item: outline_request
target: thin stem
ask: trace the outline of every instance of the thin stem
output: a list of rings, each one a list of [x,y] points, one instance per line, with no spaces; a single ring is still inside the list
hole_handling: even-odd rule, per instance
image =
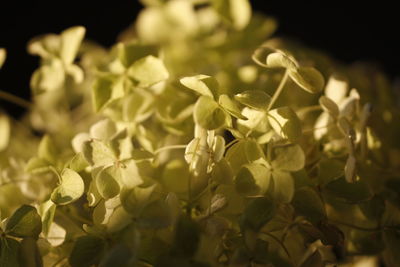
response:
[[[167,146],[160,148],[155,151],[155,154],[159,154],[159,153],[167,150],[180,149],[184,149],[188,146],[186,145],[170,145],[172,146]]]
[[[32,105],[29,101],[27,101],[24,99],[9,93],[4,91],[0,90],[0,99],[2,99],[26,109],[30,109]]]
[[[201,143],[200,139],[196,144],[194,151],[194,153],[191,159],[191,161],[189,165],[189,169],[190,173],[189,172],[188,187],[188,204],[187,209],[188,215],[191,219],[191,215],[192,201],[192,193],[193,195],[192,188],[192,180],[194,176],[193,165],[196,156],[197,158],[198,156],[197,152],[200,146],[200,141]]]
[[[285,72],[281,81],[277,89],[272,97],[272,98],[267,108],[267,111],[269,111],[273,106],[283,90],[284,87],[286,83],[289,76],[289,71],[287,70],[285,70]]]

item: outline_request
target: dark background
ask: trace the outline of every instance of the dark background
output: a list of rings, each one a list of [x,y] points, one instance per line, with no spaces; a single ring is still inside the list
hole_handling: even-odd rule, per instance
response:
[[[396,39],[399,34],[400,14],[396,7],[388,1],[382,1],[369,3],[365,1],[356,6],[354,1],[321,1],[317,3],[310,1],[252,0],[253,10],[277,17],[279,24],[277,36],[287,36],[297,39],[311,47],[323,50],[337,59],[349,64],[358,61],[368,61],[379,65],[393,81],[400,73],[399,55],[400,41]],[[120,32],[133,22],[141,6],[137,0],[92,1],[86,0],[49,1],[45,0],[7,1],[1,3],[0,18],[0,47],[5,47],[8,53],[7,60],[0,72],[0,89],[25,98],[30,97],[29,82],[31,74],[37,66],[38,58],[28,55],[26,51],[26,44],[32,37],[42,34],[51,32],[58,33],[68,27],[75,25],[84,25],[87,29],[87,38],[94,40],[105,46],[111,46]],[[0,100],[0,107],[15,115],[21,114],[22,110],[12,105]]]

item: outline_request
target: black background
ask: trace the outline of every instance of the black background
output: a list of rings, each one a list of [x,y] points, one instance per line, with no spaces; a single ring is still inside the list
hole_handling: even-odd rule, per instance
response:
[[[395,6],[395,1],[381,1],[361,2],[357,5],[355,1],[310,1],[252,0],[253,10],[277,17],[279,24],[277,36],[286,36],[299,40],[307,45],[324,51],[341,61],[347,63],[358,61],[367,61],[375,63],[383,69],[393,81],[400,73],[399,41],[400,11]],[[32,37],[42,34],[51,32],[58,33],[68,27],[76,25],[84,25],[87,29],[86,37],[106,46],[112,45],[120,32],[132,23],[142,6],[137,0],[119,0],[109,1],[73,0],[59,1],[30,0],[26,1],[2,1],[0,8],[0,47],[6,47],[8,54],[7,60],[0,72],[0,89],[28,99],[30,94],[29,85],[30,76],[38,64],[38,58],[28,55],[26,51],[26,44]],[[0,101],[0,106],[16,116],[22,111],[10,104]]]

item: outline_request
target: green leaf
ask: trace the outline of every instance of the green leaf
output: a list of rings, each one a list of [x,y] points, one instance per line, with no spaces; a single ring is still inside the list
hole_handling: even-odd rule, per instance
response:
[[[215,101],[211,98],[207,96],[201,96],[196,103],[194,109],[194,119],[195,123],[205,129],[209,130],[213,130],[217,129],[221,127],[225,124],[226,120],[226,114]]]
[[[109,218],[107,223],[106,226],[107,228],[107,232],[111,233],[115,233],[120,231],[132,223],[133,219],[131,214],[130,214],[121,206],[117,206],[113,211]]]
[[[269,169],[264,166],[260,164],[254,163],[250,163],[252,164],[247,164],[242,166],[237,174],[235,178],[235,184],[237,192],[248,196],[255,195],[261,195],[265,194],[268,189],[270,182],[271,177],[271,173]]]
[[[6,149],[9,143],[11,131],[11,127],[9,117],[2,113],[0,113],[0,152]]]
[[[140,122],[147,118],[151,114],[154,101],[153,96],[149,92],[142,90],[137,89],[132,93],[125,98],[122,106],[123,120],[128,121]]]
[[[289,71],[289,75],[294,82],[303,89],[308,92],[313,94],[318,93],[324,88],[325,82],[324,78],[320,72],[314,68],[310,67],[300,67],[296,69],[290,69]]]
[[[305,164],[305,157],[304,153],[302,149],[299,145],[295,144],[288,144],[290,145],[281,146],[274,148],[274,158],[271,164],[274,170],[275,169],[293,172],[301,170]]]
[[[146,56],[150,55],[157,56],[157,48],[154,46],[148,45],[144,45],[134,42],[130,43],[120,43],[117,45],[118,57],[122,64],[127,68],[133,64],[136,61],[145,57]]]
[[[378,254],[384,250],[385,246],[385,244],[382,237],[382,233],[378,231],[379,232],[371,232],[361,231],[353,229],[351,233],[350,232],[350,237],[355,248],[358,253],[361,253],[367,255],[374,255]]]
[[[118,182],[116,181],[114,177],[116,174],[116,170],[114,166],[111,166],[104,168],[97,174],[96,179],[96,184],[98,191],[103,198],[108,199],[112,198],[119,194],[120,190],[120,186]]]
[[[7,234],[17,237],[38,237],[38,236],[42,230],[42,224],[41,219],[35,208],[31,206],[27,205],[23,205],[15,211],[8,221],[5,229]]]
[[[0,69],[1,69],[6,59],[7,53],[5,49],[4,48],[0,48]]]
[[[367,184],[362,180],[351,183],[346,182],[345,177],[340,178],[335,180],[327,184],[324,188],[325,192],[332,196],[333,196],[343,201],[351,203],[356,203],[367,200],[371,197],[371,191]]]
[[[36,239],[31,237],[27,237],[22,240],[20,244],[19,257],[19,261],[21,265],[21,266],[28,267],[42,267],[43,265],[42,259]]]
[[[339,256],[341,252],[342,254],[341,250],[343,250],[344,243],[344,239],[345,237],[343,232],[336,226],[332,224],[327,223],[323,221],[319,223],[318,228],[321,232],[323,234],[322,238],[320,238],[322,243],[325,245],[332,245],[338,254]]]
[[[299,232],[304,239],[305,243],[312,243],[318,240],[320,240],[324,239],[324,236],[322,232],[315,226],[308,222],[304,221],[303,222],[298,224],[298,228]]]
[[[157,107],[157,111],[156,115],[164,125],[168,131],[181,135],[187,133],[188,128],[192,127],[192,120],[188,119],[193,115],[194,104],[188,103],[188,99],[185,97],[177,96],[175,91],[173,95],[170,95],[166,97],[158,97],[156,103]],[[181,95],[186,93],[180,92]],[[173,96],[176,99],[172,99]]]
[[[105,242],[102,238],[90,235],[82,236],[78,238],[75,242],[74,246],[71,253],[69,257],[69,262],[72,267],[89,267],[98,264],[102,256],[106,246]]]
[[[53,222],[56,209],[56,205],[50,200],[45,201],[47,202],[42,203],[39,207],[39,214],[41,215],[42,221],[42,231],[45,237],[47,237],[49,233],[50,229],[51,226]]]
[[[125,188],[132,188],[140,185],[145,182],[144,181],[141,174],[140,173],[139,167],[135,160],[131,159],[127,159],[129,160],[125,160],[121,161],[121,163],[119,167],[120,177],[121,175],[121,181]],[[143,155],[141,156],[149,156],[147,155],[141,154]],[[138,156],[137,153],[136,156]]]
[[[90,127],[90,131],[89,131],[91,138],[102,140],[107,140],[111,138],[117,131],[116,126],[110,119],[104,119],[97,122]]]
[[[226,158],[230,164],[235,175],[242,165],[253,162],[259,159],[265,158],[264,152],[259,144],[255,140],[249,139],[243,139],[238,142],[230,147],[226,153],[225,159]]]
[[[310,255],[304,260],[300,266],[301,267],[322,267],[326,266],[323,261],[322,257],[318,250],[318,249]]]
[[[245,137],[245,135],[240,131],[230,127],[226,127],[226,131],[227,130],[231,133],[234,138],[239,139],[244,139]]]
[[[72,147],[75,152],[78,153],[82,152],[82,150],[84,142],[89,141],[91,138],[89,134],[90,133],[82,132],[77,134],[72,138],[71,143]]]
[[[295,187],[296,189],[300,188],[304,186],[313,186],[317,184],[314,179],[309,176],[309,172],[307,171],[303,168],[302,170],[295,172],[291,172],[291,174],[293,177],[295,183]]]
[[[295,188],[293,178],[289,172],[277,170],[273,170],[272,174],[274,187],[273,188],[273,193],[274,199],[278,202],[289,203],[292,199],[294,194],[294,190]]]
[[[330,159],[324,158],[320,161],[319,166],[319,179],[321,184],[326,184],[343,176],[344,174],[344,166],[345,166],[343,162],[335,159]]]
[[[83,147],[82,151],[83,155],[88,162],[93,166],[97,167],[99,166],[103,166],[113,164],[116,160],[116,158],[112,150],[102,142],[95,140],[90,140],[83,143]]]
[[[78,51],[85,34],[85,28],[81,26],[75,26],[63,31],[60,36],[61,36],[61,41],[60,56],[63,61],[66,65],[71,64],[74,60]]]
[[[337,118],[338,117],[340,112],[339,109],[338,105],[332,100],[329,98],[325,96],[321,96],[319,99],[319,103],[323,109],[325,111],[329,113],[333,118]]]
[[[222,94],[221,96],[220,94],[218,101],[224,110],[233,116],[239,119],[246,120],[247,120],[247,118],[241,114],[241,112],[239,108],[236,104],[228,95],[224,94]]]
[[[169,192],[174,192],[178,194],[185,194],[188,190],[190,173],[189,172],[188,164],[182,160],[176,159],[167,163],[162,173],[161,180],[165,187]]]
[[[245,135],[249,134],[253,132],[257,134],[257,135],[260,134],[265,133],[272,130],[269,124],[268,119],[268,114],[264,111],[260,111],[250,108],[246,107],[242,110],[242,114],[248,118],[248,120],[237,120],[238,130],[244,134]],[[273,133],[275,134],[274,130]],[[241,139],[240,136],[239,139]]]
[[[129,266],[129,263],[132,262],[133,254],[127,245],[123,244],[118,244],[113,247],[101,261],[99,265],[99,267],[114,267],[118,266],[121,267],[125,267]]]
[[[224,196],[225,196],[228,201],[227,206],[222,210],[219,212],[222,214],[230,216],[236,216],[242,214],[243,211],[245,207],[244,199],[243,196],[239,195],[236,191],[233,185],[229,185],[223,184],[218,186],[215,192],[216,194],[220,194]]]
[[[268,120],[271,126],[276,132],[278,134],[282,137],[288,139],[292,142],[297,142],[300,137],[301,137],[302,133],[302,129],[301,122],[294,111],[289,107],[283,107],[271,110],[268,114]]]
[[[258,160],[259,159],[264,159],[265,157],[264,152],[262,148],[255,140],[251,139],[248,139],[244,141],[244,155],[248,162],[253,162]]]
[[[201,95],[208,96],[212,98],[216,97],[217,95],[218,90],[219,86],[217,80],[214,78],[210,76],[206,75],[197,75],[195,76],[185,77],[180,79],[180,83],[185,86],[185,87],[194,91],[200,94]]]
[[[255,246],[254,251],[252,251],[253,259],[254,262],[268,264],[269,262],[269,258],[267,253],[269,250],[269,243],[266,241],[259,238],[257,238]]]
[[[161,255],[166,256],[166,252],[170,251],[171,247],[169,243],[167,243],[160,238],[156,237],[152,237],[148,235],[144,236],[143,235],[140,241],[142,243],[138,252],[140,258],[147,262],[155,262],[155,263],[154,267],[162,267],[166,265],[168,266],[178,266],[174,264],[170,265],[168,265],[169,263],[170,262],[166,262],[165,257],[160,257]],[[158,261],[160,261],[160,264],[158,264]]]
[[[92,86],[92,101],[94,106],[94,110],[97,112],[101,110],[114,100],[119,98],[123,96],[124,94],[122,80],[119,80],[115,77],[111,75],[99,75],[94,82]]]
[[[127,212],[134,214],[139,214],[143,208],[153,200],[153,198],[154,192],[156,188],[156,184],[151,186],[145,187],[137,187],[129,189],[123,189],[120,196],[121,202],[122,205]]]
[[[126,128],[125,128],[121,130],[112,135],[109,140],[105,143],[107,146],[113,153],[116,157],[123,158],[132,156],[130,154],[133,148],[130,137],[128,137],[128,132]]]
[[[217,183],[218,184],[231,184],[233,180],[233,172],[231,167],[229,163],[226,159],[227,158],[223,158],[215,164],[212,169],[211,175],[211,179]]]
[[[66,205],[75,201],[81,197],[84,191],[84,183],[80,175],[76,172],[66,167],[62,172],[60,176],[60,184],[56,187],[51,195],[51,199],[55,204],[60,205]]]
[[[81,152],[79,152],[72,158],[68,165],[70,169],[71,169],[76,172],[80,172],[84,170],[85,168],[89,166],[89,165],[85,158]]]
[[[269,198],[265,197],[259,197],[261,198],[256,198],[250,201],[246,207],[240,219],[240,225],[243,230],[248,228],[253,230],[257,232],[258,231],[273,218],[276,210],[276,206],[274,201]]]
[[[292,202],[293,207],[294,207],[297,214],[304,216],[312,223],[314,224],[318,222],[326,217],[324,205],[321,199],[315,191],[309,187],[302,187],[295,192]]]
[[[383,214],[385,210],[385,203],[384,198],[380,197],[382,196],[375,195],[369,200],[364,202],[359,203],[359,206],[362,212],[368,219],[378,221],[381,219]]]
[[[268,94],[263,91],[259,90],[248,90],[243,92],[242,92],[234,96],[237,101],[246,106],[260,111],[267,111],[268,106],[270,102],[271,98]]]
[[[189,258],[193,256],[196,252],[200,241],[200,228],[198,224],[194,221],[185,215],[181,215],[176,223],[175,230],[173,253],[179,256],[184,256]]]
[[[170,210],[168,205],[164,200],[159,199],[150,203],[144,207],[139,216],[137,220],[138,225],[143,228],[157,229],[162,228],[168,227],[172,222],[172,218]]]
[[[114,80],[110,79],[110,77],[98,77],[93,84],[92,91],[92,97],[93,101],[94,109],[97,112],[101,110],[110,100],[112,95],[112,91],[114,84]]]
[[[19,264],[19,256],[18,254],[20,246],[20,243],[14,239],[8,238],[0,237],[0,266],[9,267],[24,267]]]
[[[252,58],[254,62],[263,67],[268,68],[270,67],[266,64],[266,60],[269,54],[277,52],[275,51],[277,50],[273,48],[268,45],[264,44],[256,49],[252,55]]]
[[[135,80],[139,82],[139,86],[146,87],[150,86],[157,83],[169,79],[169,73],[161,59],[150,55],[136,61],[129,67],[128,71],[128,75]]]
[[[55,163],[57,158],[57,151],[54,142],[50,137],[51,136],[45,135],[42,139],[39,145],[38,150],[38,157],[47,161],[51,163]]]
[[[278,52],[271,53],[267,56],[266,61],[268,67],[273,68],[283,68],[291,70],[295,70],[298,68],[298,64],[295,59],[282,51],[278,51]]]

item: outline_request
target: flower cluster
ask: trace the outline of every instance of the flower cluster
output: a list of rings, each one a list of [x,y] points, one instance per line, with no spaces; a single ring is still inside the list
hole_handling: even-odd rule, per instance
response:
[[[277,266],[346,266],[355,262],[377,266],[380,260],[390,266],[400,265],[400,145],[398,141],[400,114],[392,89],[383,74],[364,66],[343,66],[322,54],[286,40],[271,37],[276,27],[275,19],[252,13],[249,0],[143,0],[145,7],[133,25],[122,33],[114,46],[106,48],[84,39],[85,27],[72,27],[58,34],[50,34],[36,38],[28,44],[28,52],[41,58],[40,67],[33,73],[31,81],[32,101],[28,102],[2,92],[0,96],[28,108],[25,116],[18,121],[0,112],[0,266]],[[6,57],[5,50],[0,48],[0,68]]]

